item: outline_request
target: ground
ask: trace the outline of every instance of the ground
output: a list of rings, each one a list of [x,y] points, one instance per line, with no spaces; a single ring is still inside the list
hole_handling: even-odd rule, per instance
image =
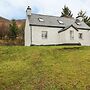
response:
[[[0,49],[0,90],[90,90],[90,47],[66,46],[42,46],[24,47],[13,47],[15,46],[9,47],[5,46],[1,46]]]

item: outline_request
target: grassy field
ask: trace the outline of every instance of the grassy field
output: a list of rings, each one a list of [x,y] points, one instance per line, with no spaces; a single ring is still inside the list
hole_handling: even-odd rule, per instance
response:
[[[0,90],[90,90],[90,47],[82,47],[60,46],[49,46],[43,47],[45,46],[37,47],[38,46],[30,47],[9,47],[5,46],[7,47],[0,47]]]

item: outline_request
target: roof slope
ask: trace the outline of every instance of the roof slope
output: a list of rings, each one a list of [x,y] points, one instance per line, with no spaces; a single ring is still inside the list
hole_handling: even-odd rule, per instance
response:
[[[72,25],[68,26],[64,28],[57,32],[59,33],[64,31],[70,28],[71,27],[72,27],[76,30],[78,31],[78,29]]]
[[[60,27],[66,27],[72,25],[76,27],[77,28],[86,29],[90,29],[90,27],[83,22],[82,21],[80,25],[78,25],[74,22],[77,20],[73,18],[61,17],[54,16],[44,15],[36,14],[32,14],[30,18],[30,24],[33,25],[46,26]],[[45,21],[41,22],[37,19],[41,18]],[[59,20],[63,22],[65,24],[61,24],[56,20]]]

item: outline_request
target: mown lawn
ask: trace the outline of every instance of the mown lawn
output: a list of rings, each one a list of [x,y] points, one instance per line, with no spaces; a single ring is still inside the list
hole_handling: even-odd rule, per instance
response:
[[[0,90],[90,90],[90,47],[80,47],[74,46],[76,47],[66,46],[46,46],[22,47],[13,47],[1,46],[0,49]]]

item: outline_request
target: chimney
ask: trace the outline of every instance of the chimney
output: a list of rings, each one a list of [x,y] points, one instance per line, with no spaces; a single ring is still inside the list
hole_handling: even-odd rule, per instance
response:
[[[31,9],[29,5],[26,11],[27,16],[31,16]]]

